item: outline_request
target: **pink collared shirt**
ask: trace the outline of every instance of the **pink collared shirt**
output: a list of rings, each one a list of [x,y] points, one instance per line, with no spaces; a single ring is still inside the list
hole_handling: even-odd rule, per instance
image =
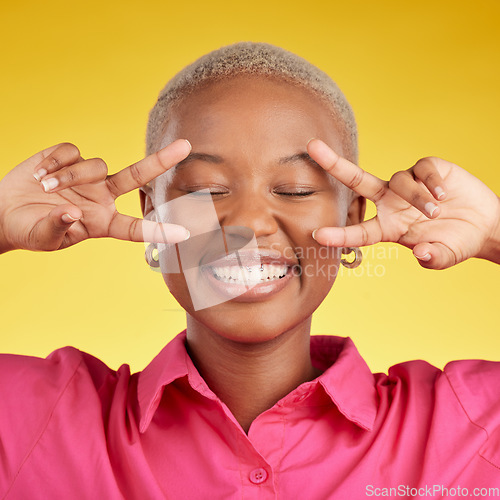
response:
[[[168,344],[143,372],[131,375],[127,364],[115,372],[94,357],[70,347],[57,350],[46,359],[13,355],[0,355],[0,498],[12,500],[103,499],[286,499],[361,499],[369,497],[414,495],[435,499],[446,495],[444,488],[467,489],[469,496],[495,488],[500,496],[500,363],[468,360],[449,363],[442,371],[420,360],[392,366],[388,375],[371,373],[350,339],[328,336],[311,336],[311,355],[315,366],[326,371],[315,380],[303,384],[256,418],[246,436],[229,410],[205,384],[186,352],[184,331]]]

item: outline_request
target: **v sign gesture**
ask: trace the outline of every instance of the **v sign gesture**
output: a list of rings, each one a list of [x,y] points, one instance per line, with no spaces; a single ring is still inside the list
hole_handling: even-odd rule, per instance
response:
[[[190,153],[190,144],[184,140],[178,140],[157,152],[112,175],[108,175],[106,163],[100,158],[84,160],[76,146],[66,143],[51,147],[22,162],[5,176],[0,183],[0,253],[10,250],[21,249],[50,251],[65,248],[89,238],[108,237],[132,241],[139,241],[176,243],[187,239],[189,233],[187,229],[175,224],[160,224],[152,221],[139,219],[119,213],[115,206],[115,198],[142,186],[175,165]]]
[[[308,154],[331,175],[358,194],[376,204],[377,214],[371,219],[352,226],[318,228],[314,233],[314,238],[321,244],[331,246],[354,247],[374,244],[380,242],[395,242],[410,248],[423,267],[433,269],[445,269],[472,257],[479,257],[485,245],[497,232],[500,225],[500,199],[482,182],[459,166],[438,158],[425,158],[420,160],[410,169],[396,172],[388,182],[378,178],[338,155],[322,141],[315,139],[308,143]]]

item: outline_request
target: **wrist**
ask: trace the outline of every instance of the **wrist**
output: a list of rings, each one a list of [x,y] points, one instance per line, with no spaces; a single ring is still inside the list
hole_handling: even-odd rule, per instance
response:
[[[13,249],[8,244],[0,227],[0,254],[1,254],[5,253]]]
[[[477,258],[481,258],[493,262],[500,264],[500,197],[497,197],[498,204],[497,217],[497,221],[496,225],[486,241],[480,251],[477,255]]]
[[[14,248],[9,242],[8,242],[4,232],[3,229],[1,222],[0,224],[0,254],[2,254],[15,249]],[[1,219],[1,213],[0,215],[0,221]]]

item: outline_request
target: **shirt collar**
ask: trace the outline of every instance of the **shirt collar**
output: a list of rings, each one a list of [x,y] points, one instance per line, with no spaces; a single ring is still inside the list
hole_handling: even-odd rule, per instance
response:
[[[366,430],[372,430],[376,416],[378,405],[378,394],[376,389],[374,377],[366,363],[359,353],[351,339],[326,335],[311,336],[311,358],[314,366],[325,371],[317,380],[322,386],[343,415]]]
[[[374,378],[367,365],[358,352],[351,339],[326,335],[311,337],[311,358],[314,366],[325,371],[317,380],[343,415],[348,419],[367,430],[372,430],[376,416],[378,400]],[[186,334],[185,330],[168,343],[146,368],[139,374],[138,387],[138,400],[140,411],[139,429],[141,433],[146,431],[159,405],[163,392],[163,388],[181,377],[188,376],[190,384],[196,383],[198,391],[203,382],[187,352],[185,344]]]
[[[186,331],[184,330],[165,346],[146,368],[139,374],[138,387],[138,400],[140,411],[140,419],[139,428],[141,433],[146,431],[160,402],[164,387],[167,385],[180,378],[188,375],[189,371],[188,366],[188,360],[191,361],[188,355],[185,345]]]

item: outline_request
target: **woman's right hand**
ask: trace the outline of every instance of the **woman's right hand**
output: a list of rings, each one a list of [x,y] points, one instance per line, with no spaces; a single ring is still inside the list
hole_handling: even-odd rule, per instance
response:
[[[108,237],[132,241],[139,241],[175,243],[188,239],[189,233],[183,226],[172,224],[161,224],[136,218],[119,213],[116,208],[115,201],[117,197],[144,185],[188,156],[191,149],[189,142],[181,139],[174,142],[163,149],[112,175],[108,175],[106,163],[100,158],[84,160],[76,146],[66,143],[57,145],[40,152],[15,167],[0,182],[0,253],[16,249],[51,251],[68,247],[89,238]]]

